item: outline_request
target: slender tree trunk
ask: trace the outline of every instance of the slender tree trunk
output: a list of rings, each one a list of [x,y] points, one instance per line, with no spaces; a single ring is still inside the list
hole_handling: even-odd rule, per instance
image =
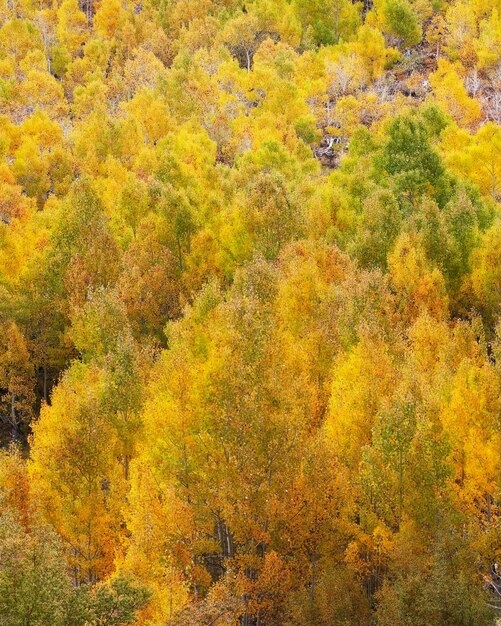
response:
[[[178,255],[178,256],[180,271],[184,271],[183,270],[182,251],[180,239],[181,238],[177,237]]]
[[[173,592],[172,577],[172,573],[171,576],[170,592],[169,603],[169,619],[172,619],[173,611]]]
[[[17,416],[15,408],[16,395],[12,391],[11,398],[11,415],[12,433],[12,437],[13,441],[19,441],[19,427],[17,419]]]
[[[400,445],[399,454],[399,518],[398,523],[399,528],[402,520],[403,504],[403,461],[402,448]]]
[[[310,600],[311,608],[313,608],[315,603],[315,596],[316,574],[316,556],[313,556],[312,561],[311,583],[310,588]]]
[[[47,368],[45,364],[43,366],[43,397],[45,402],[49,401],[48,400],[47,393]]]

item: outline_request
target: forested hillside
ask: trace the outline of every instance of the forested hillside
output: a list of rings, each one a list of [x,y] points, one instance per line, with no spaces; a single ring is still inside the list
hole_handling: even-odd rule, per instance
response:
[[[0,7],[0,626],[493,626],[501,605],[501,0],[17,0],[5,0]]]

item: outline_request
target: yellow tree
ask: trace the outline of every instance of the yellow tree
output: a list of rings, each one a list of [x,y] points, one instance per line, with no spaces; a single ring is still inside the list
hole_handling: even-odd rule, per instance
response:
[[[452,64],[444,59],[439,59],[437,71],[431,74],[429,78],[432,89],[439,104],[462,126],[470,127],[479,122],[482,115],[481,107],[478,101],[468,96],[463,80],[457,68]]]
[[[501,239],[501,225],[498,219],[494,224],[483,236],[480,247],[475,251],[473,262],[473,270],[471,276],[472,287],[477,299],[480,310],[485,313],[487,320],[491,323],[499,316],[501,303],[501,276],[499,255]]]
[[[500,398],[498,391],[500,383],[498,372],[487,362],[476,364],[464,358],[453,380],[450,401],[444,406],[441,416],[444,427],[451,439],[452,451],[455,467],[455,481],[461,508],[470,525],[485,524],[489,527],[496,524],[495,518],[497,509],[494,504],[499,496],[499,476],[501,470],[498,451],[501,445],[501,431],[499,423]]]
[[[34,369],[26,339],[14,321],[4,325],[1,332],[0,344],[1,348],[0,359],[0,405],[2,412],[2,421],[10,426],[12,439],[16,441],[20,439],[22,432],[28,425],[33,414],[34,394]]]
[[[396,287],[404,318],[410,321],[416,318],[423,310],[428,312],[438,319],[446,315],[448,308],[448,300],[443,277],[439,270],[430,266],[425,254],[421,243],[416,236],[404,232],[400,235],[388,257],[388,266],[392,283]]]
[[[469,170],[468,175],[480,188],[483,192],[490,195],[493,200],[499,200],[501,193],[501,128],[492,122],[488,122],[482,126],[472,138],[470,145],[466,151],[470,160],[471,166]]]
[[[61,4],[58,10],[57,15],[58,20],[56,29],[58,40],[63,48],[64,53],[68,55],[70,60],[77,55],[88,36],[87,27],[87,21],[83,12],[81,11],[77,0],[65,0]]]
[[[101,406],[103,379],[101,371],[95,366],[75,363],[67,372],[53,393],[50,405],[44,405],[39,421],[33,427],[29,468],[33,498],[45,517],[61,536],[66,546],[75,583],[93,582],[106,577],[113,571],[115,559],[119,553],[122,534],[120,506],[124,493],[124,478],[115,457],[117,437]]]

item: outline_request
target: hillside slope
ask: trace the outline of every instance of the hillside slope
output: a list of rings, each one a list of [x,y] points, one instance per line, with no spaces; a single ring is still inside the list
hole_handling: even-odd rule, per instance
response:
[[[0,8],[0,625],[73,626],[135,624],[146,626],[492,626],[501,608],[501,9],[500,0],[200,0],[7,0]]]

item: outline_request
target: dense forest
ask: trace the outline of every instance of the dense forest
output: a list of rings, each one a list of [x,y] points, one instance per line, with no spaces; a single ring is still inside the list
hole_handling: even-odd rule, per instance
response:
[[[501,611],[501,0],[6,0],[0,6],[0,625],[18,626],[493,626]]]

